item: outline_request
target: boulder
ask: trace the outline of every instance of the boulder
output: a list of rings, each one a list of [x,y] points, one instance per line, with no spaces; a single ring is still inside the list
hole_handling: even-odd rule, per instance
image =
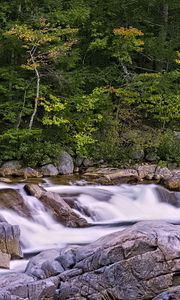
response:
[[[10,259],[13,258],[21,258],[23,257],[22,252],[20,246],[20,240],[19,242],[20,236],[20,231],[19,227],[15,225],[11,225],[6,222],[1,222],[0,225],[0,267],[3,268],[9,268]]]
[[[180,193],[174,192],[173,190],[173,192],[168,190],[163,187],[159,186],[156,186],[155,190],[158,196],[159,201],[162,202],[170,204],[178,208],[180,208]]]
[[[74,212],[72,208],[67,204],[59,194],[51,192],[48,192],[38,185],[28,184],[24,186],[27,193],[38,198],[45,206],[46,207],[50,209],[53,215],[56,219],[57,220],[66,226],[71,227],[85,227],[88,225],[87,221]]]
[[[169,178],[168,178],[165,180],[163,182],[164,185],[167,189],[172,190],[180,191],[180,172],[178,173],[176,173]]]
[[[136,170],[132,169],[118,169],[120,170],[113,171],[106,175],[103,176],[108,179],[110,181],[122,180],[122,182],[128,182],[132,179],[133,180],[134,178],[134,180],[138,179],[138,174]]]
[[[83,166],[87,168],[88,167],[90,167],[94,165],[94,163],[92,159],[89,159],[87,158],[83,160]]]
[[[9,269],[10,265],[11,256],[10,254],[4,253],[0,251],[0,268]]]
[[[38,171],[30,167],[26,167],[28,168],[25,168],[19,171],[22,171],[23,175],[23,177],[27,179],[28,178],[38,178],[42,177],[42,174]]]
[[[60,256],[56,258],[66,270],[60,274],[59,293],[56,299],[63,300],[79,300],[86,299],[93,300],[97,299],[136,300],[150,300],[169,288],[176,286],[179,281],[180,259],[179,251],[180,249],[180,226],[175,226],[164,222],[152,221],[147,222],[141,222],[125,230],[108,235],[89,245],[70,249],[67,251],[63,250]],[[172,299],[170,298],[161,298],[164,299]]]
[[[153,298],[153,300],[179,300],[180,298],[180,279],[178,283],[179,285],[176,287],[170,288],[166,291],[157,296],[158,297]]]
[[[46,164],[48,165],[44,165],[41,169],[42,175],[45,176],[57,176],[58,174],[59,173],[57,168],[52,164]]]
[[[111,181],[111,184],[116,184],[125,183],[136,182],[138,179],[138,174],[136,170],[134,169],[128,169],[108,168],[101,168],[89,167],[83,175],[85,178],[88,177],[100,183],[107,184],[109,184]]]
[[[37,178],[42,177],[42,174],[36,170],[30,167],[23,168],[22,163],[18,161],[11,161],[4,163],[0,169],[0,176],[4,177],[7,176],[19,177],[23,177],[27,179],[28,178]]]
[[[0,189],[0,209],[10,209],[14,211],[18,214],[24,217],[29,217],[31,216],[31,212],[29,208],[26,205],[22,197],[18,192],[18,191],[14,189],[7,188],[5,189]]]
[[[25,271],[26,273],[27,274],[37,278],[38,279],[45,279],[49,277],[55,276],[63,272],[65,270],[64,269],[58,261],[56,261],[56,256],[57,258],[60,254],[60,250],[58,249],[53,249],[49,250],[46,250],[35,256],[36,257],[31,258],[27,266]]]
[[[77,167],[81,167],[83,163],[83,158],[79,156],[77,156],[75,160],[75,166]]]
[[[46,280],[40,280],[36,281],[33,277],[23,273],[21,274],[12,273],[12,274],[5,275],[1,275],[0,280],[0,299],[3,300],[41,300],[45,299],[49,300],[53,300],[57,285],[57,278],[52,277]]]
[[[74,165],[72,157],[65,151],[62,151],[57,163],[56,166],[58,170],[59,174],[65,175],[68,174],[72,174],[74,169]]]
[[[40,199],[44,192],[45,194],[46,190],[41,186],[36,184],[26,184],[24,187],[24,189],[28,195],[30,195],[37,198],[38,199]]]
[[[158,166],[155,171],[154,178],[156,180],[166,179],[172,176],[172,174],[170,170],[166,167],[162,167]]]
[[[1,166],[0,171],[0,175],[4,177],[7,176],[16,176],[17,173],[18,175],[20,171],[23,167],[23,163],[21,161],[13,160],[11,161],[6,162]]]
[[[141,181],[143,179],[152,180],[155,174],[156,169],[156,165],[140,165],[142,166],[138,166],[136,169],[138,173],[138,175]]]
[[[21,274],[15,274],[1,275],[0,280],[0,300],[20,300],[24,299],[35,300],[52,299],[61,300],[113,300],[168,300],[172,299],[179,300],[180,292],[180,278],[179,274],[180,266],[180,226],[171,224],[161,221],[147,221],[145,222],[140,222],[122,231],[115,232],[99,239],[91,244],[84,246],[69,247],[60,250],[56,249],[44,251],[30,260],[25,273]]]
[[[4,165],[0,166],[3,168],[16,169],[21,169],[23,166],[23,162],[22,161],[14,160],[10,160],[12,161],[8,161],[2,164]]]

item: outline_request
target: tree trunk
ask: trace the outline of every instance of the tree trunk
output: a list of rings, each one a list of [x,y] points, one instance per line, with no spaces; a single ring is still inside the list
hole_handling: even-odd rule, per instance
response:
[[[35,51],[31,51],[30,53],[32,61],[34,65],[34,68],[37,80],[36,83],[36,96],[34,104],[34,109],[32,114],[31,117],[29,125],[29,130],[31,130],[33,125],[34,119],[36,115],[37,111],[38,103],[40,92],[40,75],[35,63],[34,55]]]

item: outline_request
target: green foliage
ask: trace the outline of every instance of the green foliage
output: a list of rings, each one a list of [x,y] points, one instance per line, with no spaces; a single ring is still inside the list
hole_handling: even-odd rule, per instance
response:
[[[157,152],[162,161],[170,162],[173,163],[178,163],[176,164],[180,165],[180,138],[176,136],[173,132],[169,131],[167,131],[164,135],[162,141],[157,150]]]
[[[91,148],[91,155],[98,161],[104,161],[104,162],[116,167],[118,166],[122,166],[127,163],[129,162],[129,150],[127,146],[123,142],[119,134],[118,125],[114,120],[109,119],[108,124],[106,123],[105,127],[101,128],[101,130],[96,137],[97,138],[96,142]]]
[[[0,135],[0,156],[3,161],[16,159],[21,160],[27,165],[30,166],[35,167],[52,162],[59,154],[61,150],[61,146],[57,143],[53,143],[50,141],[46,141],[46,137],[42,135],[42,130],[36,129],[30,131],[23,129],[21,130],[9,130],[4,133]]]
[[[119,62],[126,62],[131,64],[132,62],[131,54],[134,52],[142,52],[144,43],[139,37],[143,36],[143,32],[137,29],[132,27],[128,28],[120,27],[121,28],[117,28],[113,29],[114,38],[113,39],[112,47],[113,51],[112,56],[117,58]]]
[[[98,160],[102,159],[113,165],[128,163],[131,151],[142,149],[146,152],[151,151],[157,155],[157,160],[175,162],[179,162],[179,140],[170,135],[174,130],[179,131],[180,111],[180,96],[179,46],[180,42],[178,9],[180,8],[179,0],[152,1],[138,0],[125,0],[74,0],[8,1],[2,0],[1,5],[0,20],[1,22],[0,37],[0,153],[2,160],[15,159],[23,159],[26,164],[37,166],[53,160],[61,147],[67,148],[76,154],[86,157],[91,156]],[[35,111],[34,126],[37,130],[28,130],[28,125]]]
[[[146,114],[147,114],[147,118],[153,118],[159,122],[164,126],[175,120],[180,120],[180,91],[179,87],[180,81],[180,71],[173,71],[171,72],[162,74],[158,73],[144,73],[136,76],[133,80],[129,87],[124,90],[123,100],[131,105],[135,106]],[[119,89],[116,94],[118,95],[120,94]]]

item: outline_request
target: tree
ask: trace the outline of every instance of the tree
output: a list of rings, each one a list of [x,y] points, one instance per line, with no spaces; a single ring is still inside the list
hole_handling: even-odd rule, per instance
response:
[[[34,72],[36,77],[36,93],[34,103],[34,107],[33,112],[30,119],[29,125],[29,129],[31,129],[37,112],[38,102],[41,98],[40,92],[41,70],[47,68],[48,64],[53,60],[57,59],[62,53],[69,51],[76,40],[72,38],[77,31],[76,29],[67,28],[63,29],[59,28],[52,28],[51,24],[48,24],[46,19],[42,19],[40,23],[40,27],[38,29],[34,29],[25,25],[17,25],[9,30],[6,35],[14,36],[22,41],[21,46],[26,52],[26,62],[21,66],[25,69]],[[62,37],[67,35],[71,35],[71,38],[66,42],[62,42]]]

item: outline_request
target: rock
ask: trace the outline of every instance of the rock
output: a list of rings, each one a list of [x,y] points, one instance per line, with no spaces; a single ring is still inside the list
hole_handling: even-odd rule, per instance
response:
[[[30,167],[26,167],[28,168],[24,168],[22,171],[24,178],[38,178],[42,177],[42,174],[36,170]]]
[[[172,176],[172,174],[170,170],[166,167],[161,167],[159,165],[156,169],[154,176],[154,178],[155,180],[166,179]]]
[[[0,300],[20,300],[24,299],[31,300],[41,300],[45,299],[50,300],[106,300],[119,300],[162,300],[179,299],[180,291],[179,277],[180,263],[180,225],[172,225],[162,221],[148,221],[136,223],[137,224],[122,231],[115,232],[104,237],[88,245],[84,246],[69,247],[60,250],[56,249],[45,251],[31,259],[25,273],[17,274],[0,275]]]
[[[151,300],[179,300],[180,298],[180,285],[179,285],[176,287],[170,288],[166,291],[162,293],[156,297]],[[180,284],[180,280],[178,283]],[[177,277],[179,277],[178,274]]]
[[[61,265],[56,259],[56,257],[58,257],[60,253],[60,250],[56,249],[50,249],[52,250],[48,250],[44,251],[32,258],[30,260],[27,266],[25,271],[26,273],[27,274],[37,278],[38,279],[45,279],[49,277],[55,276],[63,272],[65,270],[64,269]]]
[[[32,178],[37,178],[42,177],[42,174],[36,170],[30,167],[23,168],[22,163],[18,161],[10,161],[5,163],[4,163],[0,169],[0,176],[4,176],[2,177],[9,176],[17,177]]]
[[[170,204],[178,208],[180,207],[180,193],[172,192],[171,192],[168,190],[160,186],[157,186],[155,189],[156,192],[158,196],[159,201],[162,202]]]
[[[176,177],[176,175],[179,176],[180,176],[180,168],[177,168],[173,170],[172,173],[173,177],[175,175]]]
[[[44,177],[45,176],[54,176],[58,175],[58,169],[52,164],[47,164],[49,165],[44,165],[41,169],[41,171]]]
[[[72,174],[74,169],[74,165],[72,157],[65,151],[62,151],[62,152],[58,160],[57,165],[56,164],[59,174],[65,175],[66,174]]]
[[[90,167],[94,165],[94,163],[92,159],[89,159],[87,158],[83,160],[83,166],[86,167]]]
[[[111,171],[108,175],[104,175],[104,177],[111,181],[121,179],[123,178],[124,180],[126,177],[127,181],[129,179],[136,179],[138,178],[138,174],[136,170],[132,169],[121,169],[123,170],[119,170],[112,172]]]
[[[53,215],[57,220],[65,225],[65,226],[70,227],[84,227],[88,225],[86,220],[76,214],[64,200],[58,194],[50,192],[47,192],[43,194],[39,200],[47,207],[52,211]]]
[[[28,193],[27,194],[35,197],[39,199],[40,199],[40,198],[46,191],[43,187],[36,184],[27,184],[24,186],[24,190]]]
[[[26,274],[21,273],[17,274],[16,273],[12,273],[12,274],[5,275],[1,275],[0,280],[0,299],[3,300],[21,300],[25,299],[30,300],[44,300],[42,299],[53,300],[54,298],[55,293],[57,286],[57,282],[58,284],[57,278],[52,277],[46,280],[39,280],[37,281],[32,277]]]
[[[136,182],[138,179],[138,174],[136,170],[134,169],[127,169],[107,168],[99,168],[89,167],[83,175],[86,177],[92,178],[96,180],[97,182],[106,184],[111,182],[113,184],[128,183],[132,182]]]
[[[148,300],[152,299],[161,293],[179,282],[180,254],[179,256],[180,244],[180,226],[171,225],[164,222],[152,221],[148,222],[141,222],[125,230],[108,235],[89,245],[70,249],[66,252],[63,250],[57,260],[61,263],[66,271],[60,274],[59,295],[56,299],[63,300],[78,300],[87,299],[92,300],[97,299]]]
[[[7,188],[5,189],[0,189],[0,209],[10,209],[14,211],[18,214],[24,217],[29,217],[31,216],[31,212],[24,202],[23,198],[22,197],[18,192],[18,191],[14,189]]]
[[[144,157],[144,150],[132,150],[132,151],[129,156],[130,156],[130,158],[134,160],[138,160],[138,161],[143,159]]]
[[[11,160],[13,161],[8,161],[3,164],[2,167],[3,168],[17,169],[21,169],[23,166],[23,162],[21,161],[15,160]]]
[[[61,196],[56,193],[48,192],[38,185],[28,184],[26,186],[25,184],[25,189],[29,194],[38,198],[44,205],[50,209],[54,217],[60,222],[69,227],[84,227],[88,225],[87,221],[74,212],[69,205],[65,202]]]
[[[0,175],[4,177],[7,176],[16,176],[19,172],[21,168],[22,170],[23,164],[21,161],[14,160],[6,162],[1,166],[0,171]]]
[[[169,178],[163,181],[164,186],[168,189],[173,190],[180,191],[180,173],[176,173],[178,174],[173,175]]]
[[[2,268],[9,269],[10,265],[10,263],[11,255],[6,253],[4,253],[0,251],[0,268]]]
[[[75,160],[75,166],[77,167],[81,167],[83,163],[83,158],[79,156],[77,156]]]
[[[9,268],[9,265],[11,257],[14,258],[21,258],[23,257],[22,252],[20,246],[20,240],[19,242],[20,236],[20,231],[19,227],[15,225],[11,225],[6,222],[1,222],[0,225],[0,267],[5,268]]]
[[[0,217],[0,223],[4,222],[8,223],[7,222],[3,216],[1,214]]]
[[[6,183],[10,184],[8,183],[12,183],[12,180],[8,178],[0,177],[0,182]]]
[[[141,179],[139,180],[145,179],[152,180],[155,174],[156,169],[156,165],[141,165],[143,166],[138,166],[136,170],[137,170],[139,178]]]

